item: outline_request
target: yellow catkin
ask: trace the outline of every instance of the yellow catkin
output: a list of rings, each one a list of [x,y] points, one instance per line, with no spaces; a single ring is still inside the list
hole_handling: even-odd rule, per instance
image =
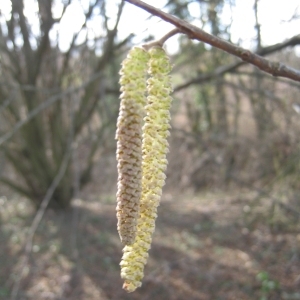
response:
[[[139,213],[139,204],[141,192],[142,162],[142,124],[145,113],[144,107],[146,103],[146,86],[147,64],[149,56],[147,52],[142,48],[134,47],[129,53],[126,59],[123,61],[120,73],[121,99],[116,136],[117,144],[118,177],[117,208],[118,230],[122,243],[126,245],[132,244],[135,240],[137,220]]]
[[[155,220],[157,216],[157,208],[159,204],[162,192],[162,188],[165,182],[165,172],[167,165],[166,154],[168,151],[168,145],[167,138],[169,134],[170,112],[171,99],[170,94],[172,90],[169,73],[171,69],[168,57],[163,49],[159,47],[154,47],[149,50],[150,57],[148,72],[150,76],[147,82],[148,98],[148,103],[145,108],[146,112],[145,123],[143,127],[143,142],[142,147],[143,151],[142,174],[142,192],[140,204],[140,215],[138,220],[137,231],[135,242],[131,245],[124,247],[121,264],[121,276],[124,280],[123,288],[128,292],[132,292],[137,288],[141,286],[141,282],[144,275],[144,267],[147,261],[148,255],[148,251],[151,246],[152,237],[155,227]]]

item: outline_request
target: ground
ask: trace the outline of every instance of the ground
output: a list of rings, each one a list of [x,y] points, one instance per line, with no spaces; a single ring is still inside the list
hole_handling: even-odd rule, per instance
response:
[[[300,236],[299,223],[285,215],[283,211],[274,209],[266,198],[254,203],[255,195],[248,191],[239,190],[232,192],[217,191],[194,195],[165,193],[160,206],[153,241],[142,287],[128,295],[122,288],[119,265],[122,254],[122,247],[116,229],[115,196],[91,197],[74,201],[72,211],[59,213],[48,210],[35,236],[28,267],[24,271],[24,277],[20,283],[17,299],[114,300],[144,300],[153,299],[184,300],[207,300],[300,299]],[[15,197],[9,199],[3,196],[0,200],[1,221],[0,242],[0,299],[9,299],[11,291],[23,268],[21,263],[25,237],[34,215],[34,211],[27,200]]]

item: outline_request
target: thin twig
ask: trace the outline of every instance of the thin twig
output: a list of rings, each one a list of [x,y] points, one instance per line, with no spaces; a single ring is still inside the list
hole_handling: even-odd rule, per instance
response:
[[[267,78],[272,80],[272,82],[279,82],[287,85],[293,87],[300,88],[300,83],[298,82],[290,81],[283,78],[278,78],[270,77],[266,74],[264,74],[260,75],[264,78]],[[230,73],[234,76],[238,76],[245,75],[250,77],[254,77],[255,76],[254,72],[248,71],[241,71],[235,70]]]
[[[244,62],[240,61],[225,66],[221,66],[217,68],[212,72],[204,74],[199,75],[199,76],[188,81],[182,84],[175,87],[174,89],[174,93],[186,88],[190,86],[190,85],[197,84],[209,81],[214,79],[226,73],[231,72],[236,69],[240,66],[244,64]]]
[[[162,47],[165,42],[170,38],[179,33],[180,33],[180,30],[176,28],[169,32],[161,38],[159,40],[148,43],[143,45],[143,48],[146,50],[148,50],[153,47],[156,46]]]
[[[300,71],[294,69],[279,62],[272,62],[250,51],[230,43],[216,36],[212,35],[193,25],[174,16],[164,12],[158,9],[139,0],[124,0],[126,1],[138,7],[139,7],[153,15],[157,16],[165,21],[170,23],[177,27],[181,32],[185,34],[191,39],[195,39],[201,41],[231,54],[238,57],[244,61],[254,65],[260,69],[274,76],[286,77],[295,81],[300,81]]]
[[[78,143],[74,142],[74,146],[72,154],[72,161],[74,177],[73,180],[73,188],[74,190],[73,195],[73,199],[77,200],[80,196],[80,167],[78,153]],[[70,240],[72,252],[72,257],[76,262],[78,257],[79,251],[78,253],[77,238],[77,228],[78,226],[79,212],[78,208],[75,204],[72,208],[72,220],[71,235]],[[75,132],[74,123],[75,110],[76,104],[80,101],[79,97],[75,97],[71,100],[70,115],[71,125],[70,125],[72,134],[73,136]]]

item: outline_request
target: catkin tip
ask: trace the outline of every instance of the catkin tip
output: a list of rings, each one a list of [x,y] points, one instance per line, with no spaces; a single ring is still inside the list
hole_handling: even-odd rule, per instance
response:
[[[123,289],[127,292],[130,293],[134,292],[137,288],[138,287],[134,285],[130,282],[126,282],[126,280],[123,285]]]

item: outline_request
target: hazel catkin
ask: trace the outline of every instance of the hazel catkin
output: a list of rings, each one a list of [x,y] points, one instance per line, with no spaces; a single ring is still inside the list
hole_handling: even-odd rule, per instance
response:
[[[148,72],[150,76],[147,82],[147,89],[148,93],[146,109],[146,117],[144,118],[142,152],[143,150],[142,173],[142,190],[140,204],[140,209],[135,242],[131,245],[124,246],[121,264],[121,276],[124,280],[123,288],[128,292],[132,292],[141,286],[141,282],[144,275],[144,267],[147,261],[148,255],[148,251],[151,246],[152,237],[155,227],[155,220],[157,216],[157,208],[159,204],[162,192],[162,188],[165,182],[165,172],[167,165],[166,154],[168,151],[168,145],[167,138],[169,134],[170,111],[171,99],[170,94],[172,90],[169,73],[172,69],[168,58],[164,50],[160,47],[154,47],[149,50],[150,58],[148,68]]]
[[[132,244],[135,240],[137,220],[139,213],[139,204],[141,192],[142,162],[142,124],[145,113],[144,107],[146,103],[146,78],[147,70],[148,54],[143,48],[134,47],[129,53],[127,57],[122,63],[122,67],[120,73],[121,77],[119,82],[121,86],[120,106],[116,132],[117,146],[118,175],[117,206],[118,231],[123,244],[128,245]]]

